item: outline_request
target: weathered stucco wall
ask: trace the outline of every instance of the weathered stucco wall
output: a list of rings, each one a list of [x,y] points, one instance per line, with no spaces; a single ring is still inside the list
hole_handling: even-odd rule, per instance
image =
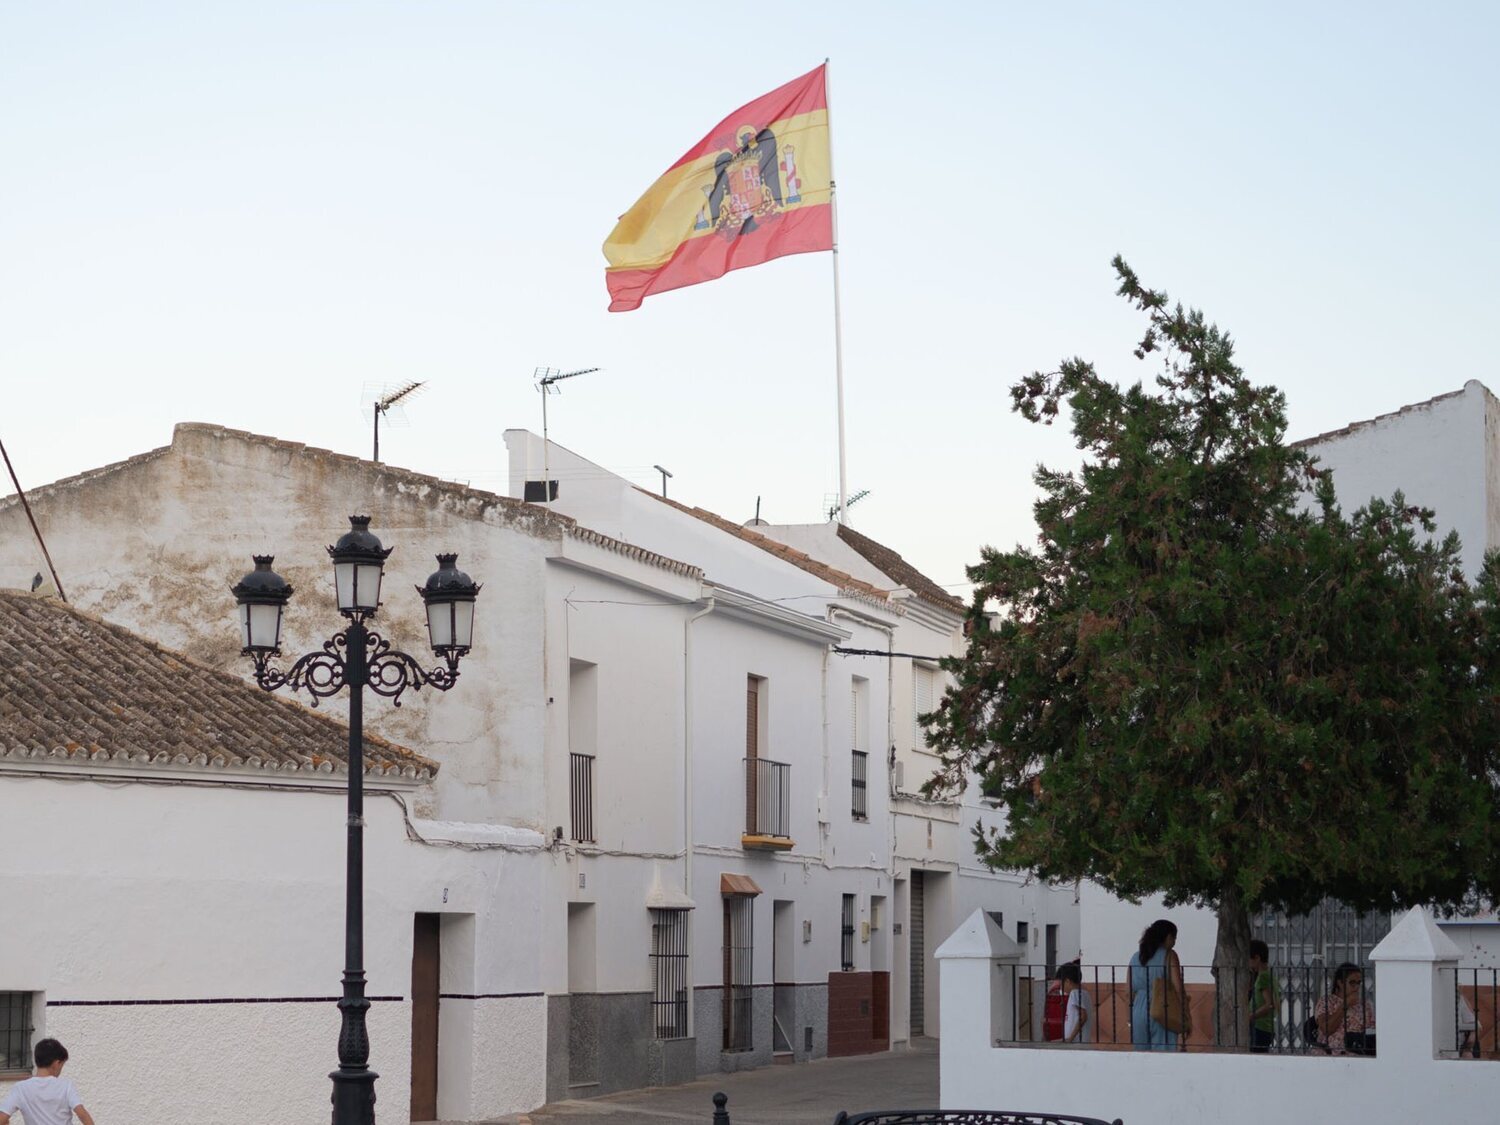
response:
[[[274,553],[277,570],[297,589],[286,616],[283,648],[291,656],[315,649],[343,624],[333,605],[332,571],[324,549],[348,528],[347,516],[367,513],[384,544],[392,547],[375,628],[396,646],[431,664],[420,600],[413,589],[434,570],[437,551],[458,551],[460,567],[486,585],[476,612],[476,642],[454,691],[408,693],[399,709],[373,698],[365,708],[366,729],[436,758],[443,766],[422,811],[447,819],[512,823],[542,830],[547,819],[541,753],[545,707],[544,665],[536,658],[544,643],[543,556],[565,526],[544,511],[390,467],[209,425],[179,425],[171,447],[117,466],[36,490],[31,501],[70,601],[172,648],[243,677],[249,665],[240,655],[230,585],[250,569],[252,553]],[[0,500],[0,585],[25,588],[43,564],[18,503]],[[347,714],[343,697],[322,704],[333,715]]]

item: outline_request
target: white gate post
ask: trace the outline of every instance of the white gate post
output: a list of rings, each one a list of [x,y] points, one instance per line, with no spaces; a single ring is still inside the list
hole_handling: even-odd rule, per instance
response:
[[[1454,998],[1447,986],[1461,954],[1458,948],[1420,907],[1413,907],[1369,954],[1377,969],[1377,1057],[1430,1060],[1442,1053],[1456,1051]]]
[[[997,1040],[1011,1037],[1015,1018],[1015,978],[1022,950],[1008,938],[983,910],[975,909],[934,953],[940,973],[940,1077],[943,1105],[948,1105],[948,1077],[977,1072]]]

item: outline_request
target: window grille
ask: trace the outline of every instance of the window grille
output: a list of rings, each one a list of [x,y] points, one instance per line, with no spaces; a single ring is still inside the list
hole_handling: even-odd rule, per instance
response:
[[[851,814],[854,818],[863,820],[868,818],[867,784],[868,770],[868,753],[856,750],[852,752]]]
[[[594,756],[580,753],[570,753],[570,764],[571,839],[580,842],[594,842],[592,783],[593,777]]]
[[[753,956],[752,921],[753,896],[731,896],[724,899],[724,944],[723,1049],[728,1050],[748,1050],[752,1048],[752,1007],[753,1001],[752,978]]]
[[[854,961],[854,947],[856,896],[847,894],[842,896],[841,935],[841,962],[843,971],[853,971],[855,966]]]
[[[32,1064],[31,1052],[33,1028],[31,1022],[32,1006],[32,994],[28,992],[0,992],[0,1071],[30,1071]]]
[[[651,909],[652,922],[651,969],[653,997],[652,1004],[654,1037],[658,1039],[684,1038],[687,1034],[687,1007],[689,995],[689,975],[688,911],[681,909]]]

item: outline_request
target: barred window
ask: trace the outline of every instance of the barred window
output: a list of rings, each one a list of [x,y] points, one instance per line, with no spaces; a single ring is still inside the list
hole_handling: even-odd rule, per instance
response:
[[[689,993],[688,911],[684,909],[651,909],[652,933],[651,964],[654,1037],[658,1039],[684,1038],[687,1034],[687,1008]]]
[[[28,992],[0,992],[0,1071],[30,1071],[32,1063],[32,994]]]

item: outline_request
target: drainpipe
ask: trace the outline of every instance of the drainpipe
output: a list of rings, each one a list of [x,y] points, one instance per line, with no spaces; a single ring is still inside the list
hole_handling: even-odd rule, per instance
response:
[[[703,609],[685,619],[683,652],[684,714],[684,763],[683,780],[684,894],[693,900],[693,742],[692,673],[692,624],[715,610],[715,599],[709,596]],[[686,1008],[686,1036],[692,1038],[695,1032],[695,1020],[693,992],[695,961],[692,954],[695,937],[694,920],[690,919],[688,948],[689,956],[688,988],[689,992]]]

